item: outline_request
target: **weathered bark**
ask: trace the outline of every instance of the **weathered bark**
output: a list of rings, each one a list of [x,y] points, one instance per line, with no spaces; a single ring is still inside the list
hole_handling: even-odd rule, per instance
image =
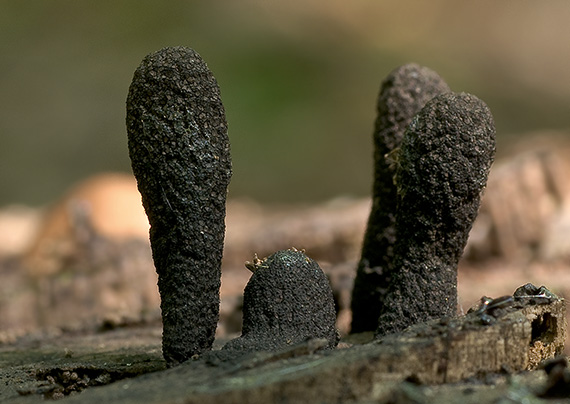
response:
[[[337,402],[364,400],[379,400],[377,402],[389,402],[389,395],[395,384],[408,379],[421,384],[455,383],[467,378],[492,373],[513,373],[536,368],[541,361],[562,353],[566,330],[565,305],[564,300],[556,300],[550,304],[538,305],[526,305],[510,308],[491,325],[483,325],[480,317],[476,312],[460,318],[417,324],[401,334],[394,334],[379,343],[356,346],[327,353],[318,352],[312,355],[295,357],[295,350],[289,350],[288,358],[276,353],[275,360],[265,354],[251,358],[232,370],[224,377],[219,377],[196,388],[189,388],[186,396],[189,403],[202,403],[279,402],[283,400],[296,403]],[[297,352],[306,353],[309,348],[303,349],[299,347]]]
[[[326,341],[314,340],[271,353],[259,352],[226,361],[215,361],[208,352],[203,359],[163,372],[159,372],[94,389],[88,389],[79,396],[67,398],[70,403],[130,402],[166,403],[177,402],[206,404],[212,403],[275,402],[312,403],[319,402],[364,402],[389,403],[410,401],[394,399],[393,395],[404,380],[411,380],[418,384],[454,383],[472,377],[476,378],[495,373],[515,373],[536,368],[538,363],[562,352],[566,328],[564,300],[556,299],[548,304],[516,304],[493,314],[496,321],[490,325],[483,324],[481,313],[474,312],[463,317],[441,321],[437,320],[415,325],[403,333],[390,336],[379,342],[330,351],[317,351]],[[477,382],[473,397],[481,391],[481,382]],[[470,385],[464,385],[457,390],[458,394]]]

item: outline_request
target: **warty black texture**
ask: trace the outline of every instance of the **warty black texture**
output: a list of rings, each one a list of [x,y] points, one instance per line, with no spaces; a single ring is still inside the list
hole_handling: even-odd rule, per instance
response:
[[[304,252],[295,250],[281,250],[266,258],[253,273],[245,289],[243,307],[243,322],[242,335],[226,344],[223,349],[232,349],[241,351],[276,350],[313,338],[325,338],[328,342],[327,348],[334,348],[338,344],[339,336],[336,326],[336,316],[332,291],[328,279],[317,263],[317,262],[306,256]]]
[[[481,197],[495,153],[495,129],[492,115],[485,103],[473,95],[462,93],[447,93],[435,97],[414,117],[405,134],[397,156],[395,181],[398,198],[396,224],[396,242],[392,278],[379,319],[377,336],[399,331],[410,325],[430,319],[455,315],[457,303],[457,265],[463,251],[473,222],[477,215]]]
[[[352,332],[374,331],[377,327],[379,315],[384,302],[393,269],[394,247],[396,240],[395,222],[397,199],[393,177],[395,173],[394,152],[400,145],[405,131],[412,119],[428,101],[437,95],[450,91],[449,87],[437,73],[428,68],[414,64],[406,64],[392,71],[383,82],[377,103],[377,118],[373,135],[374,145],[374,176],[372,206],[363,243],[361,258],[359,262],[352,297]]]
[[[135,72],[128,94],[126,119],[129,151],[132,167],[150,224],[150,238],[154,262],[158,274],[163,324],[163,354],[169,366],[184,361],[212,347],[219,314],[220,270],[225,229],[225,208],[227,189],[232,172],[229,143],[225,114],[216,80],[204,61],[194,50],[182,46],[162,49],[145,57]]]

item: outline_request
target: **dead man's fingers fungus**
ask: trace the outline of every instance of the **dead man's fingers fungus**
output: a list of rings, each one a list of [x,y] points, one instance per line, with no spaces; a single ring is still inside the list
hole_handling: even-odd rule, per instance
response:
[[[475,96],[464,93],[446,93],[433,98],[414,118],[406,131],[396,158],[395,184],[397,189],[396,234],[397,239],[394,251],[394,269],[391,281],[379,319],[377,334],[381,335],[402,330],[412,324],[435,318],[455,315],[457,303],[457,265],[466,243],[470,230],[478,212],[481,197],[495,153],[495,129],[492,115],[486,104]]]
[[[277,252],[264,259],[255,259],[248,267],[253,273],[245,289],[243,308],[243,324],[242,335],[226,344],[223,349],[233,349],[241,351],[276,350],[311,339],[318,338],[326,339],[328,343],[325,348],[335,348],[340,337],[336,327],[336,316],[332,291],[327,278],[317,262],[306,256],[304,252],[292,249]]]
[[[424,106],[427,102],[437,95],[450,91],[449,87],[437,73],[428,68],[414,64],[406,64],[395,69],[383,81],[377,103],[377,117],[373,136],[374,144],[374,167],[373,202],[363,243],[361,258],[358,264],[352,299],[352,318],[351,333],[373,331],[377,328],[379,314],[384,303],[393,268],[394,248],[396,241],[396,229],[395,225],[397,200],[396,189],[393,179],[396,168],[395,159],[397,150],[401,143],[405,131],[412,119]]]
[[[150,224],[150,238],[154,262],[158,274],[163,324],[163,354],[168,364],[173,365],[211,348],[219,315],[220,270],[225,229],[226,194],[232,172],[226,119],[217,82],[204,61],[194,50],[183,47],[172,47],[147,55],[136,70],[128,94],[126,119],[129,151],[132,167]]]

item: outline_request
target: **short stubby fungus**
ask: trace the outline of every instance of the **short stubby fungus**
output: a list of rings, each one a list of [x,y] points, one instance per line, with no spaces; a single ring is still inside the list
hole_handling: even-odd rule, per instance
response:
[[[211,348],[219,315],[219,294],[224,234],[227,189],[232,172],[226,119],[217,82],[204,61],[194,50],[183,47],[165,48],[146,56],[136,70],[129,90],[127,102],[127,124],[129,152],[144,207],[150,223],[150,238],[154,262],[159,277],[158,284],[160,293],[163,325],[163,354],[169,366],[188,360],[193,356]]]
[[[223,348],[244,351],[272,351],[315,338],[327,339],[328,343],[325,348],[333,349],[338,344],[339,336],[335,323],[336,319],[332,290],[326,276],[317,263],[301,251],[290,249],[277,252],[264,259],[255,258],[253,262],[245,264],[253,273],[245,289],[243,307],[243,322],[242,335],[226,344]]]
[[[379,315],[390,281],[390,276],[393,266],[393,250],[396,239],[395,221],[397,197],[393,178],[395,173],[394,154],[400,144],[405,131],[412,119],[428,101],[437,95],[450,91],[449,87],[436,72],[416,64],[406,64],[392,71],[383,82],[377,103],[377,117],[373,136],[374,142],[374,175],[372,207],[363,243],[361,258],[358,265],[352,298],[352,318],[351,333],[373,331],[377,328]]]
[[[445,93],[434,98],[414,117],[405,134],[395,160],[396,168],[395,182],[398,197],[396,223],[396,243],[394,253],[394,268],[391,281],[379,319],[377,336],[399,331],[413,324],[431,319],[456,315],[457,300],[457,265],[463,251],[473,222],[477,215],[481,197],[495,153],[495,130],[492,115],[485,103],[473,95],[462,93]]]

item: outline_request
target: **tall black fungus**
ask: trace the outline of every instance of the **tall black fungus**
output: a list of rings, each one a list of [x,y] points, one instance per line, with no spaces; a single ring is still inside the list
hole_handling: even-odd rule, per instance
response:
[[[219,315],[220,270],[225,229],[225,208],[227,189],[232,172],[226,118],[216,80],[201,57],[192,49],[181,47],[163,49],[146,56],[134,74],[127,101],[127,124],[129,152],[144,207],[150,222],[150,238],[154,262],[159,277],[158,284],[160,293],[163,324],[163,354],[168,364],[173,365],[211,348]]]
[[[254,271],[244,291],[242,335],[226,344],[223,349],[233,349],[242,351],[275,350],[313,338],[322,338],[328,341],[326,348],[335,348],[340,337],[336,328],[336,316],[332,291],[326,275],[315,261],[306,256],[304,252],[292,249],[279,251],[262,260],[257,260],[247,267]]]
[[[479,207],[480,200],[495,153],[495,130],[492,115],[486,104],[473,95],[448,93],[437,96],[429,102],[412,121],[405,134],[395,160],[396,170],[395,182],[398,196],[396,224],[396,234],[397,240],[394,251],[394,269],[391,282],[379,320],[377,336],[402,330],[412,324],[435,318],[455,315],[457,302],[457,266]]]
[[[395,226],[396,198],[396,190],[393,180],[395,169],[393,151],[400,146],[403,135],[413,116],[419,112],[424,105],[436,95],[451,91],[446,83],[433,70],[414,64],[407,64],[392,71],[383,82],[377,104],[377,117],[374,133],[374,169],[373,202],[364,239],[361,258],[358,265],[352,298],[352,332],[372,331],[376,329],[380,312],[383,305],[387,289],[390,282],[393,265],[393,248],[396,241]]]

